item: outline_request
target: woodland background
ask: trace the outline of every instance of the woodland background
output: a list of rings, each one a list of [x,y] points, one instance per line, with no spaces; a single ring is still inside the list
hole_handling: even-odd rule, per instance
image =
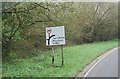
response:
[[[42,51],[47,51],[51,49],[50,47],[46,47],[45,44],[45,28],[48,26],[65,26],[66,38],[66,45],[64,46],[68,46],[79,45],[85,43],[92,43],[98,41],[106,41],[112,39],[114,39],[118,37],[118,3],[114,3],[94,2],[90,3],[80,2],[74,2],[56,3],[52,3],[42,2],[38,3],[28,2],[3,2],[2,5],[2,52],[3,60],[6,59],[4,60],[11,58],[15,59],[18,58],[25,58],[33,56],[37,54],[39,50]]]

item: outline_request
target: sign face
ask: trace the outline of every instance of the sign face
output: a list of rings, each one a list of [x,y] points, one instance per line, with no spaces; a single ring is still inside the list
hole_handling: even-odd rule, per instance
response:
[[[57,26],[55,27],[47,27],[46,30],[46,46],[60,45],[64,45],[65,43],[65,35],[64,26]]]

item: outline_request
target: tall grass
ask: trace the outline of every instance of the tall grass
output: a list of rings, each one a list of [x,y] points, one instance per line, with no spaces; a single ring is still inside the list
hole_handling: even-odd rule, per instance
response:
[[[56,49],[55,52],[55,67],[52,67],[51,62],[51,51],[47,52],[42,52],[42,54],[38,54],[38,56],[34,57],[28,59],[14,60],[14,63],[10,64],[11,63],[4,63],[3,61],[3,77],[11,77],[15,76],[18,77],[30,77],[28,76],[37,77],[71,77],[75,76],[78,72],[83,70],[86,65],[92,62],[95,58],[109,50],[117,46],[118,44],[118,40],[110,40],[112,41],[97,42],[89,44],[84,44],[76,46],[70,47],[65,47],[64,50],[64,66],[61,66],[61,51],[60,49]]]

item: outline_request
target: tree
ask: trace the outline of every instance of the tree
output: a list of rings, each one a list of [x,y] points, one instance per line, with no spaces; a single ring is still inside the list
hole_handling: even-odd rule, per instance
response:
[[[72,3],[74,2],[66,3],[42,3],[44,2],[38,3],[13,3],[9,3],[5,2],[7,3],[3,3],[2,10],[2,19],[3,41],[2,39],[3,45],[3,52],[8,52],[12,50],[16,50],[18,53],[18,48],[19,49],[21,49],[23,53],[26,52],[32,54],[31,52],[38,50],[42,50],[46,49],[45,42],[45,34],[44,34],[46,26],[58,26],[63,25],[65,26],[66,34],[66,41],[67,45],[79,44],[88,42],[90,43],[96,41],[100,41],[112,39],[117,37],[117,34],[118,32],[116,27],[118,27],[117,23],[118,21],[116,17],[118,16],[117,11],[117,4],[115,3]]]

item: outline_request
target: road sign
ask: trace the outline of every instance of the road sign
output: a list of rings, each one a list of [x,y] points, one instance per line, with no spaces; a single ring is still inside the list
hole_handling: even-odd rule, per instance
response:
[[[59,45],[64,45],[65,43],[65,35],[64,26],[58,26],[54,27],[47,27],[46,30],[46,46],[50,46]]]

